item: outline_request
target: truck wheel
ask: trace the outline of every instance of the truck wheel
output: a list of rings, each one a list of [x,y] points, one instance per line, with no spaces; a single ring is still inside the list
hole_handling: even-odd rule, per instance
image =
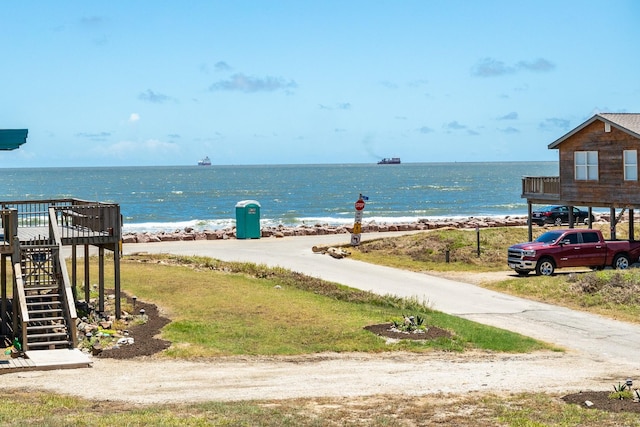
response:
[[[536,274],[539,275],[549,276],[553,275],[553,274],[555,270],[555,266],[553,260],[549,258],[544,258],[540,260],[539,260],[536,266]]]
[[[629,268],[630,264],[630,260],[628,256],[625,254],[618,254],[614,259],[613,264],[613,268],[618,269],[625,269]]]
[[[529,272],[529,270],[527,270],[515,269],[515,271],[518,275],[519,276],[523,277],[528,276]]]
[[[559,217],[558,217],[554,220],[554,224],[557,226],[561,226],[562,224],[562,219]]]

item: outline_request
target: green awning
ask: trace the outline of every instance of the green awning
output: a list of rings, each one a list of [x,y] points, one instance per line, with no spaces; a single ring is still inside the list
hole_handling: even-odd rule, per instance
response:
[[[28,129],[0,129],[0,150],[13,150],[18,148],[18,147],[26,142],[27,135],[28,133]]]

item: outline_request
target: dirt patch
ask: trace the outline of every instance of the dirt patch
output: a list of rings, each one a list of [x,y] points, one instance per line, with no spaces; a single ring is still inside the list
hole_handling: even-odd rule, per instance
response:
[[[96,355],[96,357],[117,359],[128,359],[143,356],[150,356],[166,349],[172,344],[168,341],[156,338],[160,333],[161,329],[170,322],[170,319],[162,316],[159,311],[156,305],[137,300],[136,303],[136,309],[143,309],[148,320],[144,323],[134,325],[129,328],[129,336],[134,338],[133,344],[121,345],[106,349]],[[127,297],[128,301],[132,302],[130,297]]]
[[[631,399],[626,399],[622,400],[618,399],[610,399],[609,396],[610,392],[606,391],[587,391],[568,395],[563,397],[562,400],[570,404],[576,404],[588,409],[597,409],[612,412],[627,412],[640,413],[640,403]],[[585,404],[590,401],[591,405]]]

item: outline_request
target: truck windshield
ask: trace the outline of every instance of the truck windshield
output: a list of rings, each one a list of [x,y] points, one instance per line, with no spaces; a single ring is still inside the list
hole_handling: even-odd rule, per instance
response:
[[[548,231],[550,232],[546,232],[540,236],[535,240],[536,242],[547,243],[554,243],[557,239],[561,237],[563,233],[562,232],[554,231]]]

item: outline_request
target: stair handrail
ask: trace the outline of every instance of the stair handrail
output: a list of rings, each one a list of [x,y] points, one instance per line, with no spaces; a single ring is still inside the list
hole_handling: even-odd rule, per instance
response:
[[[13,283],[14,287],[13,294],[13,299],[16,306],[13,310],[13,319],[14,329],[17,324],[19,315],[21,326],[21,342],[23,350],[27,350],[27,324],[30,319],[26,301],[26,297],[22,272],[21,254],[20,243],[18,236],[18,213],[16,209],[8,209],[9,216],[2,219],[8,219],[8,223],[4,224],[5,228],[5,232],[9,232],[9,241],[12,251],[12,264],[14,279]]]
[[[27,310],[26,297],[24,283],[22,276],[22,272],[21,261],[12,261],[14,274],[14,302],[17,298],[18,311],[14,311],[13,315],[14,317],[14,326],[17,322],[17,318],[19,313],[21,325],[21,343],[24,351],[28,350],[27,337],[27,324],[30,320],[28,309]]]
[[[55,209],[52,206],[49,210],[49,220],[50,234],[58,248],[56,259],[56,264],[59,269],[64,288],[61,294],[64,298],[65,304],[67,308],[66,312],[68,315],[68,330],[74,349],[78,345],[76,326],[77,314],[75,306],[75,300],[73,294],[72,288],[62,250],[63,246],[57,222]]]

